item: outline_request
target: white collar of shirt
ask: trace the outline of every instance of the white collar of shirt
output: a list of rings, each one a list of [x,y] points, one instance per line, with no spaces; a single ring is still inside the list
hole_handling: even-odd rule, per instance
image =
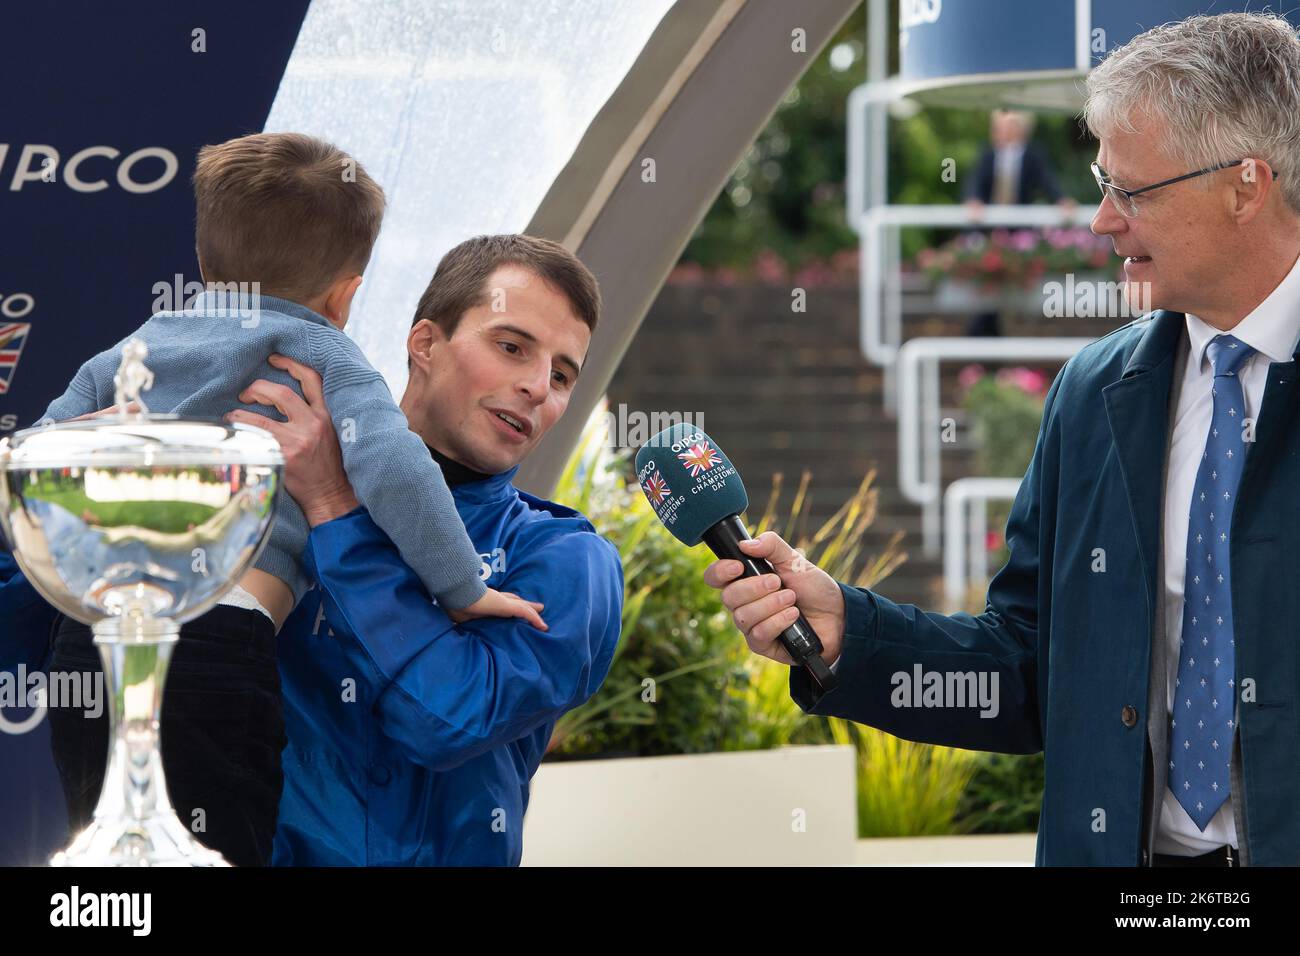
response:
[[[1006,168],[1010,168],[1019,162],[1025,150],[1025,143],[1017,143],[1005,146],[997,150],[995,154],[997,163],[1000,167]]]
[[[1269,295],[1236,326],[1225,333],[1209,325],[1191,313],[1186,314],[1191,354],[1197,362],[1197,368],[1204,369],[1207,345],[1216,335],[1229,334],[1274,362],[1288,362],[1292,360],[1300,340],[1300,258],[1296,259],[1288,273]]]

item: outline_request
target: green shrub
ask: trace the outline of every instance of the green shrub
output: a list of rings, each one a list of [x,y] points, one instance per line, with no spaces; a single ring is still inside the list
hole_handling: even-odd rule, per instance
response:
[[[978,474],[989,477],[1022,477],[1032,457],[1043,412],[1045,395],[1050,382],[1049,377],[1040,371],[1023,368],[1006,368],[995,374],[986,374],[981,366],[973,365],[962,370],[961,378],[964,388],[962,403],[969,417],[977,452]],[[990,568],[1000,568],[1008,559],[1003,532],[1010,513],[1010,501],[995,500],[988,503],[986,521],[996,545],[989,548]],[[982,590],[974,595],[980,605],[974,610],[982,610]]]
[[[607,679],[592,699],[560,718],[551,742],[551,752],[563,755],[654,755],[719,750],[725,726],[741,722],[743,704],[726,693],[730,672],[738,667],[737,635],[714,590],[705,585],[702,572],[713,559],[705,547],[683,548],[659,522],[635,482],[628,482],[628,454],[612,455],[605,446],[604,419],[598,408],[559,483],[554,498],[585,513],[599,532],[617,545],[624,565],[625,599],[621,638]]]
[[[986,374],[976,365],[962,371],[967,387],[963,403],[970,416],[978,449],[978,465],[981,475],[1008,477],[1021,477],[1032,458],[1049,378],[1045,374],[1022,369],[1004,369],[996,375]],[[982,753],[978,756],[975,772],[962,796],[956,815],[956,826],[961,832],[980,833],[1036,832],[1043,787],[1043,754],[1021,755]],[[990,567],[997,568],[1006,562],[1008,555],[1001,532],[1009,515],[1010,502],[996,501],[988,505],[988,528],[997,530],[999,544],[990,554]],[[983,590],[972,594],[973,611],[983,610]]]
[[[956,826],[962,833],[1016,833],[1037,831],[1044,781],[1044,757],[1042,753],[1027,755],[992,753],[979,753],[974,775],[962,795],[956,814]]]
[[[627,455],[612,455],[604,446],[603,413],[597,409],[553,496],[585,513],[601,533],[618,546],[624,565],[626,595],[622,635],[607,681],[589,701],[560,718],[551,743],[551,753],[560,756],[639,756],[773,748],[790,744],[845,743],[856,749],[859,835],[894,836],[960,832],[964,824],[976,832],[996,832],[1002,807],[1021,806],[997,789],[1006,769],[983,761],[985,755],[904,741],[872,728],[804,715],[788,694],[789,668],[750,653],[721,604],[718,592],[703,584],[703,571],[714,558],[706,547],[685,548],[660,525],[631,475]],[[835,515],[811,532],[804,531],[811,479],[805,472],[788,508],[781,508],[782,480],[777,476],[761,517],[751,526],[754,534],[775,529],[835,578],[860,587],[873,587],[904,560],[897,535],[881,555],[867,556],[862,551],[863,533],[875,519],[877,499],[873,472]],[[984,782],[977,798],[962,795],[971,779]],[[1002,829],[1022,829],[1022,817],[1013,814]]]
[[[961,797],[975,770],[978,753],[959,749],[917,743],[892,736],[881,730],[831,717],[829,724],[835,742],[854,746],[857,754],[858,837],[943,835],[955,832],[954,820]]]
[[[607,680],[589,701],[560,718],[551,742],[551,752],[562,756],[649,755],[769,748],[791,743],[823,743],[830,737],[821,719],[805,717],[788,694],[788,668],[752,656],[721,604],[718,592],[704,584],[703,571],[715,559],[706,547],[685,548],[659,523],[632,476],[627,454],[614,455],[606,448],[601,409],[596,409],[553,497],[584,512],[599,532],[617,545],[624,564],[626,596],[622,636]],[[777,477],[763,515],[752,528],[755,535],[773,527],[833,576],[866,587],[881,579],[906,558],[893,546],[870,560],[862,553],[862,534],[875,517],[874,472],[830,520],[809,536],[797,533],[807,505],[810,476],[805,474],[783,523],[776,528],[782,481]]]

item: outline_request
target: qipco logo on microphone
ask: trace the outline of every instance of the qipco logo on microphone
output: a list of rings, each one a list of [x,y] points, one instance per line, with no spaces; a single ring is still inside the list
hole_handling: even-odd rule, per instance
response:
[[[692,445],[702,442],[707,443],[707,438],[703,432],[697,430],[687,434],[673,442],[671,446],[671,451],[678,454],[680,459],[681,453]]]
[[[686,436],[672,445],[679,463],[695,482],[688,492],[692,495],[719,491],[726,486],[726,479],[737,472],[703,433],[697,432]],[[717,467],[726,464],[723,468]]]
[[[170,149],[154,146],[141,148],[125,154],[114,146],[92,145],[75,151],[64,162],[58,149],[47,144],[23,144],[17,154],[8,183],[8,191],[19,192],[30,184],[63,183],[74,192],[95,193],[115,187],[132,194],[144,194],[158,191],[173,181],[179,169],[178,159]],[[10,150],[10,143],[0,143],[0,177],[3,173]]]
[[[709,440],[700,436],[698,440],[690,437],[672,446],[673,451],[677,452],[677,459],[692,478],[700,479],[702,475],[705,476],[702,482],[697,482],[697,489],[692,489],[692,493],[696,492],[701,484],[709,482],[718,476],[707,474],[724,462],[720,452],[714,448]]]
[[[675,523],[678,509],[685,499],[682,495],[674,497],[672,489],[652,458],[639,468],[637,477],[644,494],[661,521],[670,527]]]
[[[656,467],[654,462],[650,461],[638,472],[638,479],[647,498],[653,507],[657,510],[661,507],[664,501],[671,496],[672,492],[666,481]]]

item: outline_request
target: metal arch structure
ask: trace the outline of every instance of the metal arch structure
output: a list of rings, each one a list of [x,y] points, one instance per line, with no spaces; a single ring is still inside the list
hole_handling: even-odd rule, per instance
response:
[[[803,6],[775,0],[694,0],[677,3],[661,22],[627,76],[599,114],[531,220],[527,232],[562,242],[589,266],[600,282],[605,307],[567,411],[521,467],[515,484],[542,496],[552,491],[593,407],[599,402],[669,271],[731,172],[789,90],[856,7],[860,0],[828,0]],[[655,160],[655,183],[642,182],[642,159]],[[803,30],[803,53],[792,50],[796,30]]]

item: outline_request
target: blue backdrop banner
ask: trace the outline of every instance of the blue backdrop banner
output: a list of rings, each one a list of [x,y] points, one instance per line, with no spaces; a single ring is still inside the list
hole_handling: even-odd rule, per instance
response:
[[[159,0],[107,3],[97,0],[11,4],[1,18],[0,90],[4,90],[0,146],[0,436],[33,423],[86,359],[117,341],[148,318],[164,289],[199,281],[194,249],[191,177],[198,148],[263,128],[308,7],[308,0],[230,0],[204,4]],[[64,801],[50,760],[47,723],[40,712],[4,707],[0,719],[0,865],[41,862],[68,837]]]
[[[991,79],[1010,73],[1078,69],[1079,60],[1078,30],[1087,29],[1086,48],[1088,60],[1094,65],[1111,50],[1152,27],[1202,13],[1216,14],[1234,11],[1270,9],[1300,25],[1300,4],[1292,0],[1263,4],[1247,0],[1014,0],[900,0],[900,79],[910,82],[991,74]]]

